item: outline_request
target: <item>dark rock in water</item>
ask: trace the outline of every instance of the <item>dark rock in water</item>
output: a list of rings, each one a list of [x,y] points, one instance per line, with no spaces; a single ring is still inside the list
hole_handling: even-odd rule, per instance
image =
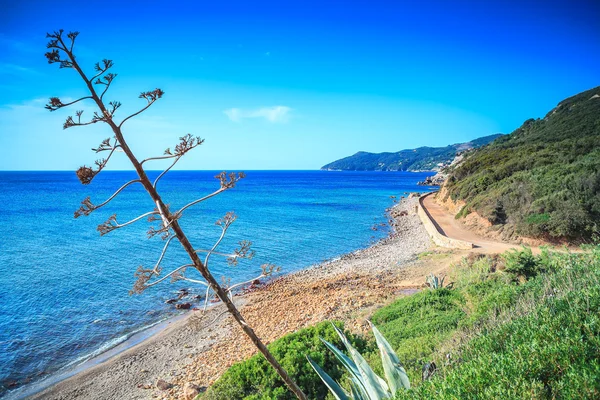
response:
[[[196,295],[191,298],[194,300],[199,300],[203,297],[200,295]]]
[[[258,279],[256,279],[252,281],[252,285],[260,285],[261,283],[262,282]]]
[[[156,387],[160,390],[164,390],[162,391],[168,390],[173,387],[173,384],[169,383],[162,379],[158,379],[156,383]]]
[[[177,299],[169,299],[164,302],[167,304],[172,304],[177,302],[179,300]]]
[[[191,308],[191,304],[189,303],[181,303],[176,305],[176,309],[189,309]]]

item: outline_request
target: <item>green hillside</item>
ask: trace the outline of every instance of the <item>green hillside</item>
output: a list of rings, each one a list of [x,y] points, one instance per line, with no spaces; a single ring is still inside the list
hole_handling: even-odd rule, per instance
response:
[[[414,149],[408,149],[393,153],[386,152],[382,153],[359,152],[353,155],[333,162],[326,165],[320,169],[325,170],[377,171],[427,171],[436,170],[439,168],[438,164],[448,164],[454,159],[458,152],[483,146],[491,142],[503,134],[495,134],[473,140],[473,141],[451,145],[444,147],[422,147]]]
[[[446,186],[452,199],[466,201],[467,207],[458,215],[466,215],[467,211],[475,210],[509,235],[515,233],[524,236],[581,241],[589,241],[600,231],[600,86],[562,101],[542,119],[530,119],[511,134],[500,138],[490,145],[469,154],[462,163],[451,172]]]

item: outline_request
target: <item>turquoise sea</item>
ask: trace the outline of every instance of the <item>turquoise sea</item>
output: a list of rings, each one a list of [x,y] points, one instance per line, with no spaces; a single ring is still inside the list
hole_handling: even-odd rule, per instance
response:
[[[146,233],[151,223],[144,220],[100,237],[95,227],[115,213],[120,223],[154,209],[153,204],[140,186],[131,186],[107,206],[87,217],[73,218],[73,213],[87,195],[95,203],[101,202],[123,183],[134,178],[133,172],[103,172],[88,186],[81,186],[73,172],[0,172],[0,202],[3,212],[0,242],[0,397],[21,386],[28,385],[69,368],[124,341],[131,334],[177,313],[165,300],[174,297],[179,289],[188,288],[192,295],[203,293],[201,288],[185,282],[165,283],[152,288],[140,295],[129,296],[136,268],[141,265],[150,267],[155,263],[164,243],[158,236],[148,240]],[[220,248],[224,251],[233,249],[240,240],[251,240],[257,256],[232,268],[214,257],[210,268],[218,278],[231,278],[233,283],[257,276],[263,263],[274,263],[282,268],[282,273],[292,272],[366,246],[386,235],[387,230],[380,225],[386,222],[385,209],[393,204],[390,196],[401,196],[408,192],[427,190],[415,184],[431,173],[380,172],[277,171],[246,171],[247,176],[237,187],[188,210],[179,221],[194,245],[200,248],[211,246],[221,232],[214,222],[228,211],[235,211],[238,217]],[[215,171],[172,171],[160,182],[158,189],[172,210],[218,189]],[[186,263],[186,255],[174,242],[163,261],[164,270]]]

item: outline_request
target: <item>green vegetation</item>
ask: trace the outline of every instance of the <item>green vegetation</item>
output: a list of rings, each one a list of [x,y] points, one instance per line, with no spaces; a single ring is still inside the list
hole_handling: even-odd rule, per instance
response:
[[[375,326],[371,325],[374,336],[381,355],[381,360],[386,379],[382,378],[375,373],[360,353],[350,343],[342,331],[334,327],[345,346],[350,356],[348,357],[336,347],[322,338],[323,343],[328,347],[346,369],[347,374],[350,378],[350,392],[348,393],[316,363],[309,356],[307,359],[315,371],[337,400],[377,400],[391,398],[400,389],[411,389],[407,374],[398,357],[391,346]]]
[[[375,312],[371,319],[402,362],[411,383],[411,390],[398,390],[395,399],[477,399],[481,398],[504,399],[600,399],[600,253],[600,246],[590,247],[584,253],[561,253],[545,251],[540,255],[534,255],[527,249],[507,253],[501,256],[471,256],[453,269],[454,287],[423,291],[397,300]],[[318,335],[339,347],[342,343],[330,325],[325,323],[282,338],[270,346],[274,354],[292,374],[311,399],[332,398],[304,357],[308,355],[349,393],[351,389],[350,377],[320,341]],[[235,365],[211,388],[212,398],[285,399],[290,398],[283,385],[257,356],[248,361]],[[374,341],[351,336],[351,341],[379,376],[385,375],[380,353]],[[427,380],[421,380],[425,365],[429,371]]]
[[[396,399],[420,398],[463,399],[489,398],[500,399],[595,399],[600,397],[600,299],[600,246],[585,254],[546,254],[530,258],[529,254],[511,256],[513,261],[520,257],[528,263],[533,259],[535,270],[548,272],[533,276],[523,284],[507,283],[498,284],[498,273],[490,274],[478,284],[479,288],[467,290],[474,295],[489,283],[490,287],[485,290],[487,301],[479,302],[480,318],[466,320],[468,328],[459,333],[462,345],[448,347],[455,360],[441,369],[437,375],[410,392],[398,393]],[[492,298],[496,298],[494,307],[489,307]]]
[[[309,399],[324,399],[329,390],[323,385],[306,359],[307,356],[324,368],[333,379],[338,380],[342,377],[344,369],[337,361],[336,357],[327,349],[320,339],[324,339],[336,346],[341,347],[343,343],[330,322],[323,322],[313,327],[307,328],[285,336],[271,343],[268,347],[271,352],[302,389]],[[201,399],[205,400],[212,399],[216,400],[231,399],[295,399],[295,395],[288,390],[284,383],[261,355],[257,354],[246,361],[233,365],[207,392]],[[364,351],[366,347],[366,342],[360,338],[348,334],[349,341],[360,351]],[[337,327],[343,327],[338,322]]]
[[[431,274],[426,277],[426,281],[425,285],[429,287],[430,289],[435,290],[440,289],[444,287],[444,282],[446,277],[444,276],[439,277],[433,274]],[[447,284],[446,288],[451,288],[453,283]]]
[[[600,96],[600,86],[564,100],[543,119],[530,119],[510,135],[499,138],[490,145],[473,152],[452,172],[447,184],[448,192],[452,199],[466,201],[465,215],[467,210],[474,210],[502,229],[507,236],[518,235],[551,239],[564,239],[581,242],[587,242],[600,232]]]
[[[429,171],[439,169],[438,164],[448,164],[453,161],[457,153],[486,145],[502,135],[498,134],[475,139],[469,142],[451,145],[444,147],[422,147],[415,149],[408,149],[393,153],[377,153],[359,152],[351,156],[335,161],[324,166],[320,169],[327,170],[377,171]]]

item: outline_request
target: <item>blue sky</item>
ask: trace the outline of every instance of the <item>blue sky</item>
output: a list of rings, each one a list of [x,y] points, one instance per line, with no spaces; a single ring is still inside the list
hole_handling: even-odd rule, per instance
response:
[[[549,1],[389,2],[368,1],[336,2],[191,2],[174,6],[177,2],[129,1],[118,7],[106,2],[43,1],[3,2],[0,18],[0,146],[4,151],[0,161],[0,170],[73,170],[96,159],[90,149],[112,134],[106,125],[61,130],[63,121],[76,109],[48,112],[42,108],[48,97],[75,98],[86,94],[82,83],[72,70],[61,70],[45,61],[45,33],[59,28],[81,31],[76,47],[79,61],[91,73],[93,64],[104,58],[113,59],[118,77],[106,98],[124,103],[118,115],[123,117],[143,106],[138,93],[160,87],[167,94],[146,112],[125,125],[125,134],[139,157],[153,156],[176,144],[178,137],[191,132],[207,141],[178,165],[182,169],[315,169],[331,161],[360,151],[383,152],[423,146],[442,146],[500,132],[509,133],[529,118],[542,116],[564,98],[600,84],[600,4],[592,1],[553,2]],[[111,169],[128,169],[127,159],[117,157],[109,164]],[[92,113],[92,103],[78,107]]]

